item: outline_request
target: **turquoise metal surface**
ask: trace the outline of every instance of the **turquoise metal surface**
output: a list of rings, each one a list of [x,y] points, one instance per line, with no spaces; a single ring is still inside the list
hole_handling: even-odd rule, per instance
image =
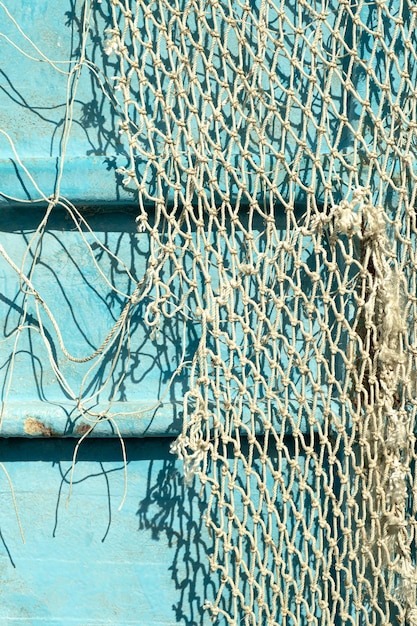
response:
[[[92,440],[81,446],[79,460],[74,471],[72,496],[67,504],[74,440],[30,441],[9,439],[0,442],[0,456],[9,473],[14,488],[25,541],[21,541],[6,477],[0,472],[2,510],[0,516],[0,584],[1,590],[0,623],[33,626],[96,626],[105,624],[115,626],[170,626],[174,624],[204,624],[200,606],[210,591],[205,555],[208,539],[201,516],[204,503],[199,501],[194,491],[183,486],[179,465],[169,451],[169,440],[132,440],[128,445],[128,492],[123,508],[119,511],[124,489],[123,462],[119,442]]]
[[[78,61],[84,0],[46,0],[28,3],[23,0],[4,0],[0,5],[0,127],[9,134],[0,133],[0,206],[43,199],[59,194],[81,204],[129,204],[135,201],[135,189],[124,186],[118,168],[129,165],[128,151],[119,135],[119,105],[114,99],[114,76],[117,72],[115,58],[104,53],[107,29],[111,24],[111,2],[92,1],[90,27],[85,52],[87,61],[68,82],[68,72]],[[272,91],[276,102],[281,103],[283,119],[289,91],[296,93],[291,106],[290,133],[285,142],[281,142],[281,130],[277,124],[265,125],[267,143],[263,149],[264,169],[274,173],[270,179],[284,201],[288,198],[293,164],[302,183],[291,200],[302,203],[310,186],[317,148],[322,159],[313,189],[319,204],[323,200],[324,184],[331,185],[334,198],[346,196],[352,185],[352,166],[358,169],[359,184],[385,185],[372,165],[376,157],[366,146],[373,143],[373,121],[368,111],[375,111],[389,128],[387,92],[403,114],[397,140],[407,141],[407,90],[402,88],[401,66],[408,67],[407,83],[411,89],[417,78],[417,67],[399,40],[394,19],[384,23],[384,46],[369,59],[377,16],[376,3],[347,6],[342,20],[335,21],[338,13],[329,2],[326,6],[326,21],[320,24],[324,55],[335,59],[331,80],[322,94],[318,89],[312,102],[306,103],[310,72],[314,71],[318,85],[329,78],[327,61],[321,66],[317,58],[313,69],[308,45],[297,44],[296,59],[293,54],[296,36],[290,25],[280,33],[279,47],[268,50],[264,66],[275,68],[274,81],[263,74],[263,92]],[[250,124],[243,124],[240,148],[250,155],[244,179],[249,192],[253,189],[259,165],[259,146],[251,140]],[[229,164],[239,168],[241,151],[228,152],[227,118],[230,114],[229,105],[219,101],[226,123],[221,142]],[[148,112],[156,128],[164,134],[166,122],[153,93],[148,93]],[[144,30],[144,14],[139,11],[138,26],[142,30],[143,52],[160,44],[156,31]],[[236,191],[232,175],[225,180],[224,163],[216,160],[208,148],[221,188],[228,184],[233,195]],[[138,157],[136,165],[138,175],[152,195],[153,179],[146,160]],[[394,46],[399,64],[386,75],[384,50]],[[370,29],[368,34],[352,42],[353,23],[357,18]],[[315,35],[314,21],[306,10],[303,36],[306,42]],[[302,9],[297,2],[285,2],[284,7],[290,24]],[[198,140],[198,125],[191,110],[184,121],[194,139]],[[187,27],[190,33],[198,30],[198,18],[194,10],[188,10]],[[320,126],[324,98],[332,100],[325,122],[325,136]],[[237,46],[234,36],[229,32],[228,45],[232,68]],[[190,49],[202,78],[205,73],[203,62],[197,53]],[[301,65],[294,84],[290,83],[290,63]],[[301,152],[295,140],[301,132],[306,133],[307,145]],[[343,34],[337,49],[333,49],[332,28]],[[158,52],[167,68],[171,62],[163,45]],[[160,87],[169,94],[171,85],[168,71]],[[400,4],[393,0],[390,4],[393,16],[402,11]],[[218,86],[214,80],[210,87],[215,103],[218,96]],[[355,133],[360,125],[363,140],[354,146]],[[286,167],[276,167],[277,157],[285,156]],[[221,49],[214,54],[213,63],[221,65]],[[65,140],[69,114],[72,118],[69,140]],[[255,49],[257,33],[247,33]],[[340,133],[341,115],[349,123]],[[340,157],[332,155],[333,146],[337,146]],[[269,29],[274,33],[273,10]],[[393,158],[391,166],[395,178],[396,164]],[[369,83],[369,66],[375,78]],[[225,79],[233,81],[233,69]],[[145,68],[151,77],[153,71],[150,65]],[[74,107],[68,109],[68,96]],[[410,17],[405,16],[405,29]]]
[[[111,2],[91,2],[91,27],[86,46],[87,62],[72,79],[70,92],[76,89],[68,144],[64,140],[68,115],[68,71],[79,58],[81,19],[84,3],[79,0],[45,0],[26,6],[25,0],[7,0],[0,4],[1,23],[0,34],[0,124],[10,135],[0,134],[0,225],[4,249],[19,263],[32,263],[34,247],[25,258],[25,250],[42,215],[31,203],[25,211],[25,201],[44,200],[58,193],[79,206],[118,206],[114,213],[87,214],[94,236],[81,225],[79,230],[57,210],[49,221],[34,276],[45,301],[54,302],[52,313],[60,320],[66,320],[62,330],[64,343],[75,356],[86,356],[101,344],[127,300],[114,294],[99,274],[108,273],[116,289],[129,295],[146,271],[147,239],[136,232],[135,214],[120,212],[120,207],[134,204],[135,191],[124,187],[117,169],[128,164],[126,150],[119,138],[117,110],[114,106],[112,78],[117,70],[115,60],[104,53],[105,29],[111,25]],[[145,320],[146,301],[131,314],[131,357],[121,390],[116,382],[127,362],[123,357],[104,394],[93,395],[112,367],[108,361],[95,370],[61,361],[67,385],[66,389],[51,372],[50,359],[40,336],[36,300],[29,303],[33,326],[20,336],[16,356],[13,341],[22,316],[24,299],[16,272],[0,257],[0,275],[3,297],[0,310],[6,321],[0,347],[0,375],[2,410],[2,433],[6,436],[78,435],[87,427],[77,404],[79,398],[90,398],[87,408],[105,412],[110,400],[123,436],[176,434],[181,426],[181,401],[187,387],[188,368],[175,373],[183,358],[191,360],[201,335],[201,322],[191,316],[190,323],[165,321],[156,338]],[[280,127],[268,128],[265,167],[276,172],[273,182],[286,200],[291,167],[299,152],[295,139],[298,129],[308,127],[307,138],[313,153],[317,145],[316,120],[321,116],[322,100],[315,97],[308,120],[302,113],[303,96],[308,90],[308,75],[299,74],[297,85],[301,107],[292,106],[292,133],[282,146]],[[265,73],[265,93],[272,88],[284,111],[295,35],[290,27],[281,34],[284,46],[278,58],[272,49],[270,61],[277,73],[277,81],[269,83]],[[334,105],[328,121],[329,139],[338,133],[337,110],[346,106],[338,72],[334,73],[329,93]],[[251,154],[246,183],[250,192],[259,163],[259,147],[242,135],[242,144]],[[150,92],[148,106],[156,127],[164,130],[164,116]],[[305,156],[305,163],[297,163],[297,172],[307,187],[311,184],[312,160]],[[94,237],[119,256],[132,273],[129,278],[97,244]],[[60,354],[57,335],[45,315],[41,315],[53,353]],[[115,435],[114,423],[105,421],[94,430],[97,435]],[[137,160],[137,170],[151,191],[153,182],[147,175],[147,163]],[[296,331],[297,349],[303,349],[303,312],[300,308],[300,323]],[[143,47],[157,45],[156,33],[143,30]],[[289,169],[275,169],[276,157],[284,151]],[[190,11],[186,23],[191,32],[198,27],[198,16]],[[322,141],[322,167],[325,172],[328,162],[328,143]],[[236,54],[237,40],[229,33],[228,43],[231,60]],[[296,4],[287,3],[286,9],[290,23],[298,12]],[[282,312],[282,334],[284,338],[291,324],[288,316]],[[198,128],[190,111],[187,123],[197,139]],[[307,49],[301,54],[305,70],[312,64]],[[228,153],[228,162],[239,165],[240,153]],[[285,298],[289,308],[296,297],[289,286]],[[285,217],[277,207],[277,223],[284,230]],[[284,345],[280,356],[284,367],[290,358]],[[314,33],[314,24],[310,24],[306,12],[306,35]],[[314,66],[318,81],[324,79],[322,67]],[[303,258],[314,265],[310,250],[306,249]],[[304,431],[310,427],[300,413],[300,425]],[[296,202],[302,204],[304,190],[300,187]],[[220,137],[227,153],[228,135]],[[219,170],[220,183],[226,184],[225,173]],[[196,62],[203,75],[202,60],[196,55]],[[226,118],[231,114],[226,105],[221,107]],[[234,194],[233,177],[226,181]],[[315,358],[312,353],[309,364],[314,370]],[[168,76],[163,88],[170,89]],[[298,395],[292,392],[295,408]],[[293,387],[298,387],[296,370]],[[315,190],[319,202],[320,184]],[[347,138],[339,137],[341,147]]]
[[[212,600],[220,581],[210,570],[208,559],[213,552],[213,538],[208,535],[203,519],[207,503],[194,489],[183,485],[181,465],[169,452],[170,438],[127,440],[127,495],[122,509],[118,510],[124,491],[124,473],[120,443],[116,440],[87,440],[81,444],[74,471],[72,495],[68,503],[74,440],[34,440],[14,439],[0,440],[0,457],[12,480],[25,541],[21,541],[8,483],[4,473],[0,470],[0,494],[2,505],[0,513],[0,623],[5,625],[20,624],[27,626],[173,626],[207,626],[212,623],[202,609],[204,602]],[[331,558],[323,571],[323,557],[316,558],[316,553],[334,549],[320,545],[320,529],[325,519],[313,495],[300,486],[302,481],[290,480],[285,460],[282,465],[283,479],[276,496],[277,516],[272,533],[283,541],[281,575],[297,580],[291,612],[299,625],[307,622],[310,611],[317,615],[317,608],[309,604],[311,585],[322,585],[324,595],[326,585],[316,579],[319,571],[332,574]],[[301,450],[298,456],[299,472],[306,482],[320,486],[331,485],[337,502],[338,492],[336,466],[317,466],[310,455],[307,465]],[[285,548],[284,536],[290,537],[298,551],[289,553]],[[293,503],[293,515],[287,520],[284,512],[288,496]],[[255,507],[259,496],[253,483],[253,501]],[[242,579],[242,594],[247,595],[251,592]],[[277,623],[285,622],[277,606]],[[238,511],[242,504],[237,493],[235,503]],[[233,598],[225,598],[222,605],[224,609]],[[335,516],[329,504],[328,519]],[[249,562],[251,555],[249,542],[246,554]],[[288,440],[289,451],[294,454],[293,444]],[[294,514],[298,508],[304,511],[302,516]],[[238,624],[244,615],[235,615]],[[242,487],[246,481],[242,471]]]
[[[75,402],[51,373],[48,356],[38,330],[35,302],[30,302],[31,329],[21,337],[11,371],[14,332],[21,321],[23,298],[16,272],[0,257],[0,317],[5,321],[0,339],[0,385],[3,410],[2,436],[44,439],[0,440],[0,458],[10,475],[27,543],[21,543],[6,476],[1,474],[0,555],[0,624],[95,626],[101,624],[155,626],[207,626],[201,606],[214,595],[215,584],[206,559],[212,549],[212,538],[206,534],[203,515],[206,503],[182,483],[180,463],[169,454],[169,438],[181,430],[182,399],[187,387],[187,368],[175,374],[184,354],[188,361],[193,356],[201,331],[198,324],[165,323],[153,338],[144,318],[144,303],[132,313],[133,345],[123,388],[117,388],[117,370],[105,392],[87,405],[101,412],[112,399],[112,412],[123,437],[145,437],[127,441],[128,492],[122,511],[118,511],[124,488],[122,453],[118,439],[83,441],[75,468],[73,495],[66,506],[75,440],[59,438],[83,435],[87,425]],[[84,355],[98,347],[126,302],[108,288],[96,266],[109,275],[121,292],[130,294],[146,268],[147,240],[135,230],[134,191],[124,188],[116,170],[127,163],[123,146],[118,141],[116,117],[92,72],[83,67],[78,83],[71,137],[63,161],[62,148],[67,80],[56,68],[24,56],[11,45],[11,40],[32,57],[40,57],[4,10],[6,6],[32,40],[66,70],[75,57],[79,39],[77,20],[83,3],[78,0],[6,1],[0,8],[0,127],[8,129],[13,145],[4,134],[0,135],[0,217],[1,245],[21,264],[42,210],[21,202],[46,199],[57,192],[85,208],[104,204],[114,210],[87,213],[92,232],[77,228],[57,210],[50,220],[35,273],[44,298],[54,302],[54,313],[64,320],[63,341],[77,355]],[[308,545],[321,550],[318,507],[299,491],[300,484],[314,485],[317,496],[325,489],[338,493],[337,473],[328,466],[304,468],[301,450],[298,459],[301,479],[285,485],[276,502],[289,495],[308,514],[303,520],[295,515],[274,531],[276,537],[292,536],[302,559],[283,553],[282,575],[304,582],[303,601],[294,586],[293,614],[300,624],[309,623],[308,588],[303,563],[318,572]],[[109,24],[109,4],[94,2],[93,35],[87,45],[88,58],[97,65],[102,83],[113,76],[114,66],[101,52],[104,28]],[[109,372],[109,362],[83,380],[89,368],[62,364],[68,384],[77,393],[82,385],[90,396]],[[342,90],[336,72],[330,95],[338,112],[346,97],[353,131],[361,113],[361,105]],[[378,90],[366,95],[366,78],[361,67],[350,77],[364,97],[370,95],[375,111],[382,105]],[[279,144],[279,129],[272,129],[268,167],[273,168]],[[95,436],[116,437],[114,423],[105,420],[95,428]],[[331,182],[342,197],[350,179],[341,170]],[[119,256],[130,271],[130,277],[103,252],[102,243]],[[339,141],[349,169],[351,136]],[[278,172],[276,183],[287,198],[287,172]],[[311,164],[307,157],[302,170],[306,187],[311,184]],[[56,335],[45,318],[45,327],[58,354]],[[284,146],[289,164],[294,159],[295,148],[291,143]],[[330,137],[337,133],[337,114],[329,122]],[[291,121],[295,133],[302,120],[296,110]],[[320,118],[320,99],[313,104],[313,117]],[[364,185],[367,181],[367,161],[360,164]],[[329,157],[323,144],[322,165],[325,172]],[[330,508],[327,515],[336,527],[339,519]],[[372,23],[372,2],[363,7]],[[314,267],[311,249],[302,254]],[[312,123],[310,141],[316,143],[316,128]],[[287,70],[284,57],[278,70],[285,76]],[[393,93],[400,76],[390,76]],[[285,2],[285,11],[292,12],[295,3]],[[346,54],[341,55],[341,70],[346,70]],[[310,428],[300,413],[301,430]],[[298,349],[302,350],[303,336],[297,333]],[[287,33],[286,49],[291,51],[291,35]],[[289,322],[283,315],[283,336]],[[278,214],[277,221],[284,228],[284,218]],[[65,174],[58,185],[61,164]],[[287,293],[287,305],[295,295]],[[297,395],[292,400],[297,414]],[[295,201],[303,203],[302,191]],[[359,53],[366,55],[365,43]]]
[[[64,151],[63,134],[66,127],[68,72],[79,56],[80,30],[83,1],[69,0],[33,2],[29,6],[22,0],[0,2],[0,120],[10,137],[0,133],[0,191],[2,244],[18,265],[26,258],[26,269],[33,259],[33,249],[25,258],[25,251],[41,217],[41,211],[25,201],[44,200],[58,192],[91,213],[86,215],[94,233],[80,225],[79,229],[58,210],[50,220],[34,275],[45,300],[54,303],[52,313],[66,322],[62,330],[64,343],[75,356],[87,355],[100,345],[126,302],[122,294],[116,295],[102,279],[100,272],[108,273],[115,287],[127,297],[144,274],[148,250],[146,237],[136,232],[135,211],[120,211],[120,207],[134,206],[135,190],[125,188],[116,169],[127,164],[127,154],[118,134],[117,106],[110,103],[112,79],[117,69],[114,59],[103,52],[111,8],[110,2],[91,2],[92,20],[86,47],[87,64],[78,73],[70,137]],[[189,323],[166,321],[158,333],[152,333],[145,318],[146,301],[132,311],[131,361],[123,357],[104,393],[95,396],[95,391],[110,371],[110,361],[88,374],[88,367],[62,363],[68,387],[64,387],[51,372],[48,355],[40,336],[35,300],[30,303],[33,325],[21,338],[14,358],[14,334],[20,323],[24,299],[16,272],[0,257],[1,313],[6,321],[0,342],[0,379],[3,416],[2,434],[12,436],[76,435],[84,432],[86,425],[76,403],[80,397],[87,399],[87,407],[104,412],[111,399],[118,425],[125,436],[175,434],[181,429],[181,402],[187,387],[188,367],[177,370],[183,358],[191,360],[201,335],[201,322],[191,316]],[[368,179],[369,153],[352,150],[352,139],[363,114],[361,98],[369,100],[374,111],[383,107],[383,91],[369,87],[364,63],[349,64],[354,7],[337,26],[345,34],[328,96],[332,101],[326,132],[326,141],[321,141],[321,167],[325,175],[329,168],[329,148],[335,139],[345,161],[346,171],[332,171],[330,178],[335,199],[353,184],[348,164],[354,160],[359,169],[359,183],[380,190],[389,183],[383,182]],[[273,172],[278,152],[284,151],[289,169],[276,170],[274,181],[283,199],[288,199],[288,181],[297,151],[295,137],[301,125],[307,125],[309,146],[313,152],[318,142],[317,124],[322,108],[321,96],[313,100],[308,117],[301,113],[311,61],[307,47],[300,55],[306,75],[300,74],[297,88],[301,105],[291,107],[291,138],[281,147],[281,129],[269,128],[266,164]],[[281,33],[282,51],[270,60],[277,73],[277,82],[272,84],[275,98],[284,106],[295,33],[290,29]],[[291,318],[284,312],[270,312],[282,316],[282,364],[289,361],[284,336],[295,331],[297,351],[303,352],[306,313],[300,305],[297,330],[290,330]],[[312,160],[306,155],[304,164],[296,168],[307,189],[311,182]],[[253,157],[247,181],[249,191],[257,165],[256,148],[247,136],[244,142]],[[304,237],[303,261],[314,270],[313,242]],[[164,122],[153,95],[149,94],[149,111],[153,111],[155,125],[163,130]],[[352,131],[339,137],[338,114],[347,111]],[[59,354],[58,339],[47,318],[42,317],[53,351]],[[362,6],[360,18],[372,28],[376,5]],[[115,435],[114,423],[105,421],[96,428],[96,435]],[[389,79],[390,92],[395,95],[402,78],[392,67]],[[103,243],[131,270],[129,277],[103,249]],[[284,4],[289,24],[300,7],[290,2]],[[359,58],[367,59],[367,37],[357,42]],[[290,285],[283,296],[289,309],[297,298]],[[377,53],[371,65],[382,81],[384,71]],[[297,411],[297,368],[293,368],[293,405]],[[372,141],[372,122],[363,124],[365,144]],[[91,206],[114,206],[114,212],[92,213]],[[143,33],[143,45],[156,45],[151,32]],[[397,201],[392,188],[386,196],[387,209]],[[190,30],[197,27],[196,17],[191,10],[187,23]],[[146,176],[146,162],[137,161],[138,176]],[[286,221],[277,205],[277,224],[284,230]],[[385,31],[387,43],[396,37],[392,24]],[[325,17],[329,27],[322,37],[331,36],[332,11]],[[117,390],[117,380],[126,365],[127,369],[122,388]],[[305,38],[314,33],[314,24],[309,24],[307,11]],[[316,367],[315,354],[306,356],[313,373]],[[228,41],[231,57],[235,54],[236,43],[231,36]],[[350,75],[350,83],[343,90],[341,80],[343,73]],[[199,133],[191,112],[188,122],[193,133]],[[316,66],[317,82],[324,80],[323,68]],[[305,273],[305,292],[307,297],[312,282]],[[405,89],[397,106],[406,110]],[[239,154],[228,154],[231,165],[238,163]],[[314,190],[320,203],[322,178]],[[302,430],[309,429],[301,412],[299,419]],[[312,320],[313,333],[318,331],[320,319]],[[345,316],[350,317],[349,303],[343,302]],[[294,201],[302,204],[303,191],[300,185],[300,195]],[[227,146],[227,132],[221,139]],[[407,52],[398,50],[399,59]],[[286,266],[288,274],[296,269]],[[152,189],[152,179],[145,181]]]
[[[197,338],[194,328],[167,322],[154,337],[145,316],[149,298],[132,310],[130,320],[130,338],[125,338],[115,371],[111,369],[115,349],[91,371],[91,362],[80,364],[69,361],[63,356],[56,332],[44,311],[39,311],[35,297],[28,301],[27,329],[21,333],[15,346],[16,332],[21,322],[26,301],[16,271],[0,256],[0,316],[5,322],[0,333],[0,374],[3,415],[2,436],[30,435],[36,436],[61,435],[73,436],[85,432],[86,421],[79,409],[78,400],[83,399],[87,408],[109,412],[109,405],[124,436],[175,434],[180,429],[178,412],[187,382],[185,370],[181,375],[174,376],[185,352],[190,359]],[[62,338],[67,350],[76,357],[88,356],[104,341],[124,306],[128,297],[145,271],[148,246],[147,237],[136,232],[134,211],[115,211],[88,214],[89,231],[84,225],[78,230],[64,212],[56,211],[49,221],[46,232],[42,236],[42,246],[32,275],[34,283],[41,285],[40,296],[48,303],[62,330]],[[25,251],[41,219],[42,211],[31,208],[3,209],[0,213],[1,244],[20,266],[24,261]],[[63,371],[65,384],[58,380],[40,331],[39,312],[47,340]],[[114,423],[105,421],[97,427],[96,435],[115,435]],[[34,239],[25,267],[31,266],[38,239]],[[96,390],[104,384],[108,376],[110,380],[99,395]],[[118,254],[118,263],[109,253]],[[124,372],[123,385],[117,386]],[[34,421],[39,420],[38,430]]]
[[[111,26],[111,2],[91,2],[92,18],[85,51],[87,63],[71,78],[69,93],[67,72],[79,59],[81,23],[84,2],[80,0],[44,0],[28,4],[23,0],[5,0],[0,7],[0,56],[2,60],[0,76],[0,118],[11,139],[0,134],[0,204],[15,204],[17,200],[42,200],[58,193],[76,203],[128,203],[135,199],[135,190],[124,187],[116,170],[129,164],[127,148],[119,137],[118,115],[119,105],[114,106],[114,76],[117,71],[115,58],[104,53],[106,37],[105,29]],[[284,200],[288,195],[288,182],[293,163],[306,189],[311,183],[311,171],[317,146],[317,128],[321,115],[324,97],[330,97],[333,103],[326,121],[327,140],[321,142],[322,168],[327,171],[330,146],[337,139],[341,151],[347,138],[339,136],[338,113],[347,108],[339,72],[335,71],[326,96],[317,94],[309,105],[308,117],[302,110],[308,89],[312,61],[308,47],[299,46],[298,55],[301,66],[295,86],[290,80],[294,44],[297,37],[290,25],[298,15],[297,3],[284,3],[289,22],[281,34],[282,50],[269,45],[265,66],[275,68],[276,76],[273,81],[264,71],[261,86],[265,95],[272,91],[284,118],[288,91],[294,89],[301,105],[294,100],[291,109],[291,134],[282,142],[282,130],[277,123],[268,122],[267,109],[256,123],[264,126],[267,144],[262,148],[265,169],[274,173],[272,180]],[[249,153],[244,179],[249,193],[254,187],[260,163],[260,146],[251,139],[250,124],[242,124],[240,148],[230,154],[227,127],[233,115],[231,104],[221,99],[221,91],[213,76],[210,88],[216,106],[221,107],[226,124],[220,140],[227,162],[239,169],[242,152]],[[156,27],[144,26],[144,10],[139,9],[138,21],[143,47],[137,50],[138,58],[148,54],[148,45],[157,50],[168,69],[172,60],[161,41]],[[147,94],[147,113],[161,133],[166,133],[166,120],[153,91]],[[236,35],[231,30],[227,37],[230,70],[223,80],[232,81],[238,57]],[[152,194],[153,179],[147,160],[138,158],[136,164],[138,176]],[[198,32],[198,13],[183,0],[178,5],[179,10],[187,8],[187,33]],[[208,145],[208,156],[218,173],[220,186],[226,187],[224,163],[213,156]],[[203,90],[207,89],[203,59],[190,45],[189,54],[195,56],[196,69],[201,77]],[[198,119],[189,110],[184,121],[198,144]],[[69,114],[66,101],[74,95],[71,129],[68,144],[63,140]],[[306,10],[304,35],[306,39],[315,35],[315,27]],[[222,76],[222,48],[217,48],[212,57],[217,73]],[[328,71],[315,59],[314,71],[319,83],[328,77]],[[297,133],[306,132],[307,145],[302,158],[296,141]],[[167,94],[173,89],[167,71],[162,78],[161,89]],[[324,39],[331,36],[332,10],[327,17],[328,27],[322,26]],[[284,153],[288,167],[276,169],[277,158]],[[245,36],[252,40],[253,48],[257,48],[257,33],[248,31]],[[236,191],[233,176],[228,174],[227,183],[233,196]],[[244,55],[240,62],[249,68],[252,59]],[[303,202],[304,192],[300,185],[296,201]],[[205,107],[202,94],[194,105],[198,108]],[[242,91],[242,112],[250,116],[250,110],[246,110]],[[314,189],[318,197],[322,194],[321,183]],[[154,71],[149,63],[145,70],[150,77]],[[272,11],[270,29],[274,32],[274,15]],[[147,134],[143,131],[143,143],[148,143]],[[238,2],[233,10],[243,11]],[[161,11],[159,5],[155,4],[155,12]],[[36,45],[36,49],[19,29]],[[206,47],[211,44],[207,33]],[[218,141],[213,129],[213,141]],[[188,151],[184,145],[184,160]],[[46,62],[45,55],[54,62]],[[26,80],[20,80],[23,72]]]
[[[123,436],[146,436],[175,435],[181,432],[182,399],[188,387],[189,365],[195,353],[202,332],[201,320],[190,312],[187,320],[178,316],[162,320],[157,332],[148,323],[147,308],[152,299],[152,293],[131,310],[129,331],[122,340],[122,351],[113,370],[114,349],[91,370],[91,363],[74,363],[64,357],[56,330],[35,297],[26,295],[15,269],[0,254],[0,316],[5,322],[0,332],[0,403],[2,416],[2,436],[75,436],[83,434],[90,423],[81,408],[103,413],[105,419],[95,427],[95,436],[116,436],[116,424]],[[65,212],[56,210],[50,218],[39,250],[36,229],[43,215],[42,210],[29,207],[19,209],[4,207],[0,213],[1,244],[19,267],[32,268],[32,282],[39,286],[39,294],[58,321],[66,349],[77,358],[89,355],[104,341],[124,307],[128,296],[145,273],[149,239],[146,234],[135,232],[135,211],[123,210],[91,211],[86,215],[91,231],[83,223],[77,228]],[[302,354],[305,349],[304,334],[310,323],[318,334],[320,317],[310,318],[300,302],[298,323],[294,328],[289,312],[296,297],[289,282],[285,295],[285,308],[278,310],[271,304],[270,317],[281,315],[282,345],[279,350],[282,368],[289,362],[291,349],[286,336],[295,337],[297,350]],[[294,366],[292,384],[286,392],[297,416],[298,427],[306,433],[311,429],[297,395],[300,373]],[[57,378],[50,355],[59,363],[64,381]],[[312,370],[317,367],[317,355],[310,348],[309,365]],[[307,248],[304,254],[305,261],[315,270],[314,259]],[[254,303],[253,312],[255,324],[257,283],[254,279],[252,287]],[[285,215],[277,212],[277,226],[285,230]],[[325,416],[324,407],[318,401],[315,429],[319,418]],[[273,424],[279,430],[280,416],[278,407]],[[25,309],[27,313],[24,329],[18,333]],[[306,274],[305,293],[307,298],[311,284]],[[254,220],[254,233],[262,227]],[[295,270],[286,263],[289,276]],[[46,334],[42,338],[39,318]],[[336,399],[331,408],[337,413]],[[108,384],[98,392],[108,378]],[[30,242],[29,253],[24,256]],[[265,362],[265,374],[269,365]]]

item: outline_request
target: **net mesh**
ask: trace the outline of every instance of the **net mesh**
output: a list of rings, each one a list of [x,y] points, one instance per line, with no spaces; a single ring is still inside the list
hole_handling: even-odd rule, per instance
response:
[[[136,0],[115,0],[84,6],[83,37],[88,43],[96,11],[107,12],[109,24],[99,43],[113,73],[111,97],[128,163],[117,170],[124,186],[138,198],[138,230],[150,240],[146,272],[136,283],[112,332],[91,358],[98,358],[115,340],[127,341],[129,311],[147,298],[145,320],[156,336],[166,320],[187,320],[199,339],[190,360],[189,383],[183,401],[183,431],[171,448],[183,461],[185,481],[198,481],[207,498],[205,522],[214,543],[207,556],[217,587],[203,607],[216,623],[256,625],[417,624],[415,437],[416,385],[416,251],[417,7],[412,0],[344,1]],[[86,46],[81,48],[79,68],[95,71]],[[57,204],[70,206],[57,194],[50,203],[46,219]],[[31,296],[37,293],[29,274],[22,279]]]

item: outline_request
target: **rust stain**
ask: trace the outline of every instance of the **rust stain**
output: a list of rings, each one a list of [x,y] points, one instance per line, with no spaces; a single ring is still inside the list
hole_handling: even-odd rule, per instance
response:
[[[33,436],[55,437],[60,435],[50,426],[46,426],[42,421],[32,417],[28,417],[25,421],[24,425],[24,429],[27,434]]]
[[[77,425],[75,429],[74,429],[76,434],[81,435],[81,436],[86,434],[87,433],[91,430],[91,425],[81,422],[81,423]]]

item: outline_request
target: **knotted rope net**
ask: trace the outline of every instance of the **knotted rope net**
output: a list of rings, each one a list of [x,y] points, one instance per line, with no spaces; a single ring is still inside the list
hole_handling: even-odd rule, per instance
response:
[[[138,280],[108,341],[127,341],[129,311],[147,297],[146,322],[157,334],[166,319],[179,319],[193,325],[198,340],[189,364],[189,383],[183,401],[183,430],[171,448],[183,462],[185,481],[199,484],[209,500],[204,520],[214,543],[207,556],[216,586],[212,597],[202,607],[216,624],[254,625],[417,624],[415,420],[416,406],[416,251],[417,7],[412,0],[341,1],[265,0],[113,0],[84,6],[83,38],[77,71],[97,72],[96,60],[88,58],[88,44],[95,12],[108,12],[107,30],[99,38],[103,58],[113,70],[111,96],[127,161],[117,172],[137,204],[137,228],[150,240],[146,273]],[[36,293],[30,276],[25,276],[23,288]],[[50,201],[50,210],[66,201],[58,195]],[[98,358],[108,344],[101,345],[90,358]]]

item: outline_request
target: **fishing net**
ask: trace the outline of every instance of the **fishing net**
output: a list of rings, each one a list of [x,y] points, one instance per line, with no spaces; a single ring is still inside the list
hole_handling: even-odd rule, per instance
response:
[[[190,327],[196,340],[174,374],[179,378],[188,370],[183,402],[182,431],[171,447],[183,462],[185,482],[198,484],[208,500],[204,519],[213,543],[206,556],[216,585],[213,596],[201,606],[216,624],[254,625],[417,624],[415,461],[416,363],[416,250],[417,8],[412,0],[378,0],[374,2],[278,0],[115,0],[86,4],[78,17],[82,43],[69,73],[70,104],[76,101],[77,71],[95,76],[112,108],[124,164],[109,172],[131,195],[136,208],[138,235],[147,241],[145,272],[131,278],[116,321],[104,341],[95,343],[89,360],[99,360],[112,349],[112,363],[124,355],[122,347],[135,339],[129,320],[139,306],[153,342],[163,341],[168,322]],[[1,254],[17,272],[27,299],[36,300],[37,318],[53,325],[42,337],[47,346],[58,342],[59,357],[48,347],[50,362],[60,384],[61,359],[78,363],[62,343],[59,326],[29,271],[2,247]],[[65,207],[77,224],[90,218],[64,198],[57,189],[37,232],[39,240],[56,207]],[[67,391],[92,427],[111,413],[111,408],[94,414],[80,392]],[[97,30],[98,17],[105,17],[105,32]],[[68,113],[65,127],[70,135],[72,118]]]

